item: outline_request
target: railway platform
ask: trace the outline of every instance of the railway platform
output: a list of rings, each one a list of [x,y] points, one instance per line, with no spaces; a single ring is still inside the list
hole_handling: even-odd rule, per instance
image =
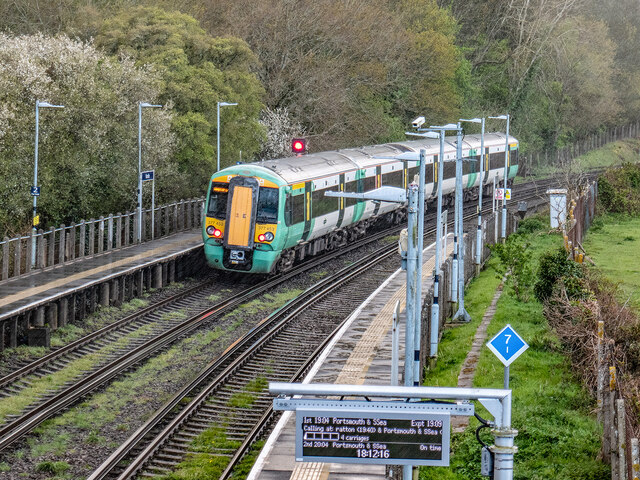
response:
[[[400,301],[401,317],[404,313],[406,294],[406,273],[400,269],[395,272],[362,304],[352,314],[312,368],[303,383],[329,383],[362,385],[391,385],[392,335],[392,319],[396,301]],[[285,411],[268,439],[247,480],[327,480],[386,479],[386,466],[374,465],[327,463],[296,463],[295,458],[295,413]],[[435,256],[435,243],[424,250],[423,279],[423,292],[428,292],[432,285]],[[404,371],[404,318],[400,320],[400,372]],[[450,256],[453,250],[453,243],[450,236],[445,255]]]
[[[157,288],[185,277],[192,273],[202,249],[202,238],[199,228],[181,232],[149,242],[107,252],[13,278],[0,283],[0,350],[22,344],[49,346],[49,332],[70,322],[84,317],[98,306],[118,305],[142,294],[144,289]]]

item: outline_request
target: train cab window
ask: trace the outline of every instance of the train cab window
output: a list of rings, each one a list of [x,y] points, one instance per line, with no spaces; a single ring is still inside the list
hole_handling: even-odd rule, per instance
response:
[[[517,148],[513,150],[510,150],[509,157],[509,161],[512,166],[518,165],[519,157],[519,151]]]
[[[259,192],[256,219],[256,223],[270,223],[274,224],[277,223],[278,211],[279,190],[276,188],[260,187]]]
[[[393,171],[382,175],[382,182],[383,186],[388,186],[403,187],[403,169],[398,171]]]
[[[212,184],[207,211],[207,215],[219,219],[225,219],[226,217],[229,184],[216,182]]]

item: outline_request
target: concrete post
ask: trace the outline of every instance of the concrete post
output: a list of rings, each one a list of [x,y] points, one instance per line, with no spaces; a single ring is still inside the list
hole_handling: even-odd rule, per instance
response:
[[[101,306],[105,307],[109,306],[110,296],[110,286],[109,282],[105,282],[101,284],[100,285],[100,298],[99,302]]]

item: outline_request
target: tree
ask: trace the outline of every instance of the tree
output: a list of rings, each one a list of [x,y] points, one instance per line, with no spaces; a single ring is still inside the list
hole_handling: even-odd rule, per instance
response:
[[[0,34],[0,178],[0,231],[8,235],[26,232],[30,223],[31,199],[28,188],[33,182],[35,116],[33,111],[37,99],[65,105],[65,110],[41,109],[39,151],[40,155],[38,182],[42,187],[38,207],[43,226],[135,208],[137,177],[137,100],[157,101],[160,80],[149,68],[136,68],[131,60],[110,58],[98,52],[91,43],[72,40],[65,36],[47,37],[41,34],[14,37]],[[146,166],[157,168],[161,188],[171,190],[177,174],[170,164],[175,139],[169,130],[171,118],[170,110],[163,109],[144,113],[144,157]]]
[[[171,104],[175,112],[172,129],[178,139],[176,157],[179,170],[191,174],[191,183],[183,186],[183,194],[195,195],[203,192],[209,177],[216,169],[216,133],[217,101],[238,102],[238,106],[226,108],[221,112],[221,166],[234,164],[240,153],[250,159],[259,149],[263,131],[258,121],[264,91],[252,70],[257,67],[257,59],[245,42],[237,38],[214,38],[207,34],[193,17],[177,12],[169,12],[156,8],[126,8],[102,25],[96,38],[96,44],[110,54],[131,56],[139,66],[150,65],[162,78],[160,101]]]
[[[262,146],[259,158],[264,160],[287,157],[292,155],[291,148],[291,142],[293,138],[304,136],[304,128],[299,124],[293,123],[286,108],[280,108],[276,110],[272,110],[267,107],[262,112],[259,120],[266,132],[266,138]]]

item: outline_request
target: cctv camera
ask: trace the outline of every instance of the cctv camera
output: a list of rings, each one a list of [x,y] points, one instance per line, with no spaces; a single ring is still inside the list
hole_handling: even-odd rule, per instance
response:
[[[426,122],[425,117],[421,116],[417,118],[412,122],[412,126],[415,128],[419,128]]]

